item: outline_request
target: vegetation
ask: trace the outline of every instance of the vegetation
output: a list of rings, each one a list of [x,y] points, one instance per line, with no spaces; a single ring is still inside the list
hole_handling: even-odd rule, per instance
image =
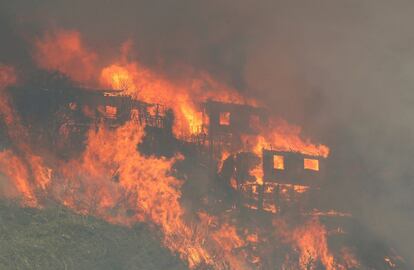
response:
[[[160,241],[148,226],[140,224],[132,228],[128,228],[112,225],[96,218],[78,215],[64,208],[58,206],[42,209],[21,208],[15,203],[0,201],[0,269],[10,270],[15,269],[22,270],[26,269],[53,270],[69,270],[73,269],[80,270],[109,270],[186,269],[179,259],[160,245]]]

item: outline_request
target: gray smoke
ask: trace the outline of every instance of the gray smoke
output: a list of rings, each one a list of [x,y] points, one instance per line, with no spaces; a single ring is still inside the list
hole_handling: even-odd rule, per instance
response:
[[[83,0],[61,1],[52,0],[34,1],[1,1],[0,33],[2,38],[0,55],[2,61],[29,63],[30,48],[23,43],[53,27],[78,29],[90,45],[109,55],[113,54],[120,43],[129,38],[133,40],[137,57],[147,65],[172,77],[186,75],[181,64],[189,65],[196,70],[206,70],[218,78],[236,87],[248,95],[258,97],[276,113],[291,122],[303,126],[305,134],[330,146],[332,150],[331,161],[334,171],[330,179],[335,201],[340,205],[351,210],[360,221],[398,250],[414,264],[414,235],[411,231],[414,226],[414,171],[410,161],[414,154],[414,95],[410,89],[414,84],[414,34],[413,1],[361,0],[335,1],[331,0],[249,1],[245,0],[209,1],[172,0],[168,1],[135,1]]]

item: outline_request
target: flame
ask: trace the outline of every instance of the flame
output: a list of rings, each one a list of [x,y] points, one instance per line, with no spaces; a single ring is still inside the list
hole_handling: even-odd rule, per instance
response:
[[[301,135],[301,127],[289,124],[284,120],[271,118],[267,126],[260,126],[259,129],[258,135],[244,135],[244,141],[248,141],[253,152],[260,156],[262,149],[271,149],[281,151],[297,152],[305,155],[318,156],[326,158],[329,154],[329,149],[326,145],[318,144],[320,145],[314,144],[308,139],[303,139]]]
[[[392,268],[396,268],[397,265],[387,256],[383,258],[385,259],[383,260],[387,263],[386,264]]]
[[[285,169],[284,162],[284,157],[279,155],[274,155],[273,158],[274,169],[283,170]]]
[[[221,152],[221,156],[218,162],[217,167],[218,171],[221,171],[223,167],[225,160],[227,160],[231,155],[229,151],[224,150]]]
[[[36,193],[45,189],[50,182],[51,171],[44,165],[43,161],[40,157],[33,154],[28,134],[25,128],[21,123],[19,118],[14,110],[7,91],[7,87],[17,83],[17,77],[13,67],[0,65],[0,119],[3,119],[6,129],[8,137],[12,140],[14,151],[6,150],[0,153],[0,173],[5,175],[8,180],[10,188],[20,192],[20,195],[13,192],[7,194],[18,197],[21,195],[22,204],[34,207],[38,205],[38,201]]]
[[[6,92],[7,87],[11,86],[17,83],[17,78],[16,73],[13,67],[4,65],[3,66],[0,62],[0,96],[1,94],[0,103],[0,115],[3,120],[7,126],[8,125],[11,124],[14,120],[14,114],[11,106],[10,103],[8,95]]]
[[[164,245],[177,254],[192,268],[210,266],[214,269],[252,269],[245,254],[238,251],[253,243],[260,244],[262,240],[258,234],[242,236],[238,227],[229,219],[223,220],[205,213],[199,213],[195,219],[186,217],[186,212],[180,202],[183,181],[173,176],[172,166],[181,156],[168,159],[142,155],[136,148],[144,136],[144,129],[131,121],[116,129],[108,129],[103,126],[89,131],[85,149],[81,157],[65,162],[61,162],[49,168],[45,161],[32,150],[29,137],[7,97],[7,93],[1,90],[0,115],[4,120],[13,143],[13,149],[0,152],[0,172],[10,180],[9,186],[5,192],[12,197],[22,196],[26,206],[41,206],[41,198],[51,198],[80,213],[97,216],[109,222],[128,226],[140,222],[148,222],[161,232]],[[208,73],[194,72],[186,79],[172,80],[143,65],[138,61],[131,61],[128,57],[131,43],[123,43],[120,56],[105,66],[99,66],[98,54],[87,49],[78,31],[59,30],[47,34],[42,38],[35,41],[34,58],[40,67],[50,70],[58,70],[79,83],[96,84],[102,87],[122,90],[122,94],[153,104],[162,104],[174,111],[174,136],[181,137],[186,134],[194,135],[203,131],[203,117],[200,104],[209,99],[226,102],[257,104],[254,100],[245,99],[234,89],[216,81]],[[328,157],[329,149],[326,145],[317,145],[301,137],[301,129],[280,120],[271,119],[267,125],[259,127],[258,134],[245,136],[243,140],[251,142],[248,150],[260,156],[263,147],[283,151],[291,151],[314,156]],[[326,228],[313,218],[303,226],[289,230],[284,226],[277,226],[283,233],[285,241],[291,242],[300,253],[299,261],[301,269],[307,269],[311,259],[320,260],[328,270],[340,269],[328,247]],[[1,68],[0,81],[2,88],[15,83],[14,74],[7,68]],[[261,162],[249,172],[257,179],[255,185],[265,186]],[[299,193],[304,193],[308,187],[285,184],[282,188],[290,188]],[[229,150],[222,151],[221,162],[243,149]],[[227,124],[231,121],[229,116],[223,115],[222,123]],[[259,256],[253,256],[255,264],[260,262]],[[115,114],[114,108],[107,108],[108,113]],[[89,108],[82,108],[86,113]]]
[[[112,64],[102,69],[99,81],[102,86],[116,89],[123,90],[123,94],[130,95],[136,99],[150,103],[162,104],[167,107],[172,108],[175,116],[175,120],[173,129],[174,133],[177,137],[184,137],[188,135],[198,134],[202,131],[203,121],[200,104],[209,98],[214,98],[218,100],[235,100],[240,101],[241,97],[235,90],[229,89],[213,80],[206,74],[202,74],[198,77],[192,78],[187,81],[173,82],[167,79],[142,65],[137,61],[131,62],[127,61],[124,55],[118,63]]]
[[[236,90],[218,82],[205,72],[191,73],[191,77],[185,80],[173,81],[144,66],[138,61],[129,61],[129,56],[132,44],[129,40],[121,45],[120,56],[108,66],[98,66],[98,54],[87,49],[79,32],[71,30],[58,29],[53,32],[46,33],[41,39],[36,39],[35,46],[34,58],[40,67],[50,70],[57,70],[67,75],[74,80],[83,83],[97,82],[103,87],[122,90],[124,94],[149,103],[159,103],[173,109],[175,117],[173,131],[176,136],[182,138],[202,131],[203,121],[200,104],[208,99],[212,99],[217,101],[256,105],[258,102],[252,99],[247,99],[241,96]],[[301,131],[300,127],[290,125],[285,121],[272,119],[270,123],[261,129],[259,135],[244,139],[253,142],[253,149],[255,153],[259,153],[263,147],[271,147],[277,150],[299,152],[305,154],[327,157],[329,153],[329,148],[323,145],[314,145],[308,140],[303,140],[300,136]],[[227,123],[229,119],[223,115],[220,119]]]
[[[325,227],[320,223],[318,219],[313,218],[303,225],[294,229],[293,231],[287,230],[283,232],[285,239],[292,242],[298,249],[300,254],[299,262],[300,268],[304,270],[310,269],[314,269],[314,265],[318,259],[320,260],[327,270],[332,270],[345,269],[344,267],[336,263],[333,254],[329,250],[327,240],[327,233]],[[280,227],[284,227],[285,225],[279,226]]]
[[[107,66],[99,66],[98,54],[87,49],[79,32],[71,30],[58,29],[47,33],[43,37],[35,40],[35,49],[33,56],[39,67],[49,70],[56,70],[68,76],[79,83],[96,85],[97,83],[102,87],[123,90],[122,94],[131,96],[137,99],[150,103],[160,103],[172,109],[176,118],[174,124],[174,134],[179,137],[184,137],[189,134],[196,134],[201,132],[203,121],[201,113],[200,103],[210,98],[221,101],[242,103],[246,101],[237,91],[212,79],[207,73],[200,72],[185,80],[179,81],[172,81],[145,67],[138,61],[130,61],[128,58],[132,45],[130,41],[126,41],[121,45],[120,56]],[[249,100],[252,104],[254,101]]]
[[[97,72],[96,67],[97,55],[93,52],[86,48],[78,31],[73,30],[55,29],[57,30],[48,32],[41,38],[37,38],[34,43],[35,48],[33,56],[39,67],[49,70],[58,71],[69,76],[76,81],[89,83],[93,81]]]
[[[22,200],[24,205],[35,207],[37,204],[37,199],[28,180],[29,173],[24,163],[16,156],[10,151],[6,151],[0,152],[0,175],[2,174],[6,177],[1,181],[7,181],[3,185],[2,196],[9,198],[18,198]]]
[[[90,130],[88,138],[87,147],[81,159],[75,159],[66,164],[62,164],[59,172],[61,180],[54,183],[53,189],[54,197],[65,205],[83,214],[93,214],[115,224],[131,225],[137,222],[148,222],[157,226],[163,233],[164,244],[173,251],[178,253],[183,260],[187,261],[189,267],[193,268],[201,264],[213,265],[217,269],[225,269],[223,265],[242,265],[242,260],[235,258],[230,251],[242,244],[234,228],[227,224],[218,227],[213,233],[209,234],[207,228],[210,223],[211,218],[204,214],[199,222],[189,223],[184,221],[185,212],[180,203],[182,181],[170,175],[171,166],[179,157],[168,159],[142,156],[136,149],[144,134],[142,127],[135,125],[132,121],[114,130],[108,130],[102,127],[98,131]],[[237,266],[231,269],[244,269]],[[200,229],[194,230],[194,226]]]
[[[101,84],[105,86],[110,87],[117,90],[123,90],[127,92],[130,91],[138,91],[134,88],[136,87],[133,81],[133,74],[137,72],[135,66],[127,66],[125,67],[117,64],[113,64],[113,65],[106,67],[101,71],[100,80]]]
[[[315,171],[319,171],[319,160],[315,159],[313,159],[305,158],[304,161],[304,169],[306,169]]]
[[[196,265],[203,261],[209,261],[209,254],[197,243],[187,246],[185,242],[192,239],[192,231],[183,221],[183,210],[179,203],[180,194],[179,189],[182,183],[177,179],[169,175],[170,168],[175,159],[168,160],[142,156],[135,148],[144,134],[142,129],[130,122],[114,131],[109,131],[102,127],[97,131],[90,131],[86,150],[80,160],[74,160],[64,165],[61,171],[64,183],[57,185],[55,191],[55,197],[63,200],[65,204],[81,213],[93,214],[114,223],[129,225],[139,221],[148,221],[160,227],[164,234],[164,243],[171,249],[180,253],[183,259],[187,259],[190,266]],[[118,180],[113,179],[116,173]]]
[[[263,177],[262,163],[260,163],[251,170],[249,171],[250,175],[254,176],[256,180],[255,182],[260,185],[262,185],[264,184]]]

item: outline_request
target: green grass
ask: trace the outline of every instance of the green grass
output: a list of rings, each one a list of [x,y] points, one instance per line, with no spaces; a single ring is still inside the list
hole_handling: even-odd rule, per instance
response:
[[[112,225],[96,218],[77,215],[62,207],[53,207],[41,210],[37,209],[23,208],[14,203],[0,201],[0,270],[24,269],[55,270],[116,270],[177,269],[186,269],[185,265],[180,262],[178,258],[161,246],[160,241],[147,226],[140,224],[132,228],[128,228]]]

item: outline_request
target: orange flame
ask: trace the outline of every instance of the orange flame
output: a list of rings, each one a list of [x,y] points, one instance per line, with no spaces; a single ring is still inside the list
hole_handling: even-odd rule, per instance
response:
[[[101,67],[97,64],[98,60],[97,54],[87,49],[82,40],[79,32],[71,30],[57,30],[47,33],[43,38],[35,40],[35,51],[33,56],[39,67],[49,70],[57,70],[79,83],[95,85],[97,81],[103,87],[123,90],[123,94],[151,103],[160,103],[173,109],[176,118],[174,129],[174,135],[182,137],[182,135],[200,133],[202,125],[202,117],[200,113],[199,103],[213,97],[215,100],[241,103],[245,100],[234,90],[214,80],[206,73],[198,73],[185,81],[173,82],[143,66],[137,61],[128,61],[128,56],[131,46],[129,40],[121,46],[121,56],[110,65]]]
[[[151,70],[139,64],[139,62],[129,62],[125,60],[125,56],[119,63],[113,64],[102,69],[100,77],[100,82],[102,86],[122,90],[124,94],[129,95],[137,99],[150,103],[160,103],[168,107],[173,109],[175,117],[174,129],[174,133],[178,138],[184,135],[200,133],[203,125],[203,119],[199,105],[209,98],[214,98],[217,100],[232,100],[241,101],[241,97],[237,92],[222,85],[212,79],[206,74],[202,74],[198,77],[182,82],[174,82],[170,81]]]
[[[41,68],[48,70],[55,70],[67,75],[76,81],[81,82],[92,82],[95,78],[97,70],[96,69],[96,65],[97,55],[93,52],[87,49],[82,42],[80,33],[73,30],[62,30],[60,29],[46,33],[43,37],[35,40],[35,44],[34,59]]]
[[[236,254],[235,250],[243,247],[248,242],[239,235],[236,227],[229,223],[219,222],[207,214],[199,214],[199,220],[188,221],[184,217],[186,213],[180,203],[182,181],[172,176],[171,170],[172,164],[181,157],[170,159],[143,156],[136,148],[144,135],[143,128],[130,122],[112,131],[102,127],[89,131],[86,149],[81,158],[57,165],[52,172],[41,158],[33,153],[27,133],[10,103],[5,92],[1,90],[0,117],[4,119],[13,142],[13,151],[0,152],[0,172],[11,180],[10,194],[14,197],[20,194],[28,206],[39,206],[39,193],[47,193],[56,200],[82,214],[92,214],[113,223],[127,225],[142,221],[151,223],[162,231],[164,244],[188,263],[191,269],[206,263],[216,269],[249,269],[242,254]],[[34,57],[40,67],[50,70],[58,70],[80,83],[90,83],[121,90],[123,94],[150,103],[160,103],[173,109],[175,117],[173,132],[177,136],[200,133],[203,122],[200,104],[208,99],[239,103],[247,102],[237,91],[214,80],[207,73],[199,73],[186,80],[172,81],[135,61],[128,61],[128,46],[124,45],[120,57],[105,67],[98,66],[97,54],[86,49],[78,32],[62,30],[47,34],[41,39],[36,40]],[[301,129],[280,120],[272,120],[266,127],[261,127],[258,135],[244,137],[252,144],[250,150],[261,156],[261,149],[270,147],[276,150],[300,152],[304,154],[327,157],[330,151],[327,146],[314,144],[300,137]],[[303,270],[310,258],[319,259],[328,270],[337,269],[333,256],[328,249],[325,228],[315,219],[305,225],[287,233],[285,237],[301,251],[300,261]],[[1,68],[0,84],[3,88],[15,82],[14,73],[7,68]],[[252,172],[258,184],[264,184],[260,164]],[[234,154],[226,151],[221,158]],[[256,102],[247,100],[251,105]],[[298,187],[297,192],[304,192]]]
[[[283,151],[298,152],[306,155],[326,157],[329,155],[329,148],[324,145],[318,145],[314,144],[308,139],[303,139],[301,136],[301,127],[289,124],[285,121],[280,119],[270,119],[269,124],[265,127],[260,127],[259,135],[248,136],[244,136],[244,140],[249,142],[254,153],[260,156],[263,148]]]
[[[327,270],[345,270],[346,267],[338,263],[329,249],[327,239],[327,232],[325,227],[321,224],[317,218],[312,218],[303,225],[293,229],[293,230],[288,229],[287,225],[281,220],[275,220],[274,225],[278,228],[281,235],[285,240],[292,243],[298,250],[300,255],[299,260],[299,267],[304,270],[315,269],[315,262],[320,261]]]
[[[81,159],[72,161],[67,164],[63,164],[60,173],[62,175],[61,182],[54,183],[53,190],[56,199],[61,200],[63,204],[83,214],[91,214],[101,217],[110,222],[119,224],[130,225],[140,221],[150,222],[160,228],[163,233],[165,245],[173,251],[179,253],[181,258],[187,261],[190,269],[202,263],[215,266],[216,269],[225,269],[220,265],[240,263],[240,260],[235,260],[230,251],[241,243],[234,229],[228,225],[223,225],[210,236],[207,229],[194,230],[192,226],[198,226],[202,228],[208,226],[208,219],[206,215],[201,219],[201,223],[192,225],[184,221],[184,211],[179,201],[181,196],[180,189],[183,182],[169,175],[173,161],[180,157],[169,159],[142,156],[136,149],[136,145],[140,142],[143,135],[143,129],[131,122],[113,131],[101,128],[96,132],[91,130],[88,137],[87,147]],[[214,259],[221,249],[222,259]]]
[[[39,203],[36,197],[36,193],[45,189],[50,181],[50,171],[43,163],[42,159],[32,153],[30,142],[26,129],[22,125],[19,118],[15,112],[9,98],[8,93],[6,88],[16,83],[17,79],[14,69],[12,67],[0,65],[0,118],[3,119],[6,126],[8,135],[13,142],[14,149],[17,154],[7,150],[0,153],[0,173],[6,175],[10,186],[21,193],[23,204],[34,207]],[[18,194],[13,194],[17,196]]]
[[[300,261],[302,266],[308,264],[310,259],[320,259],[326,268],[328,270],[332,270],[336,269],[334,266],[334,258],[328,249],[326,231],[324,227],[315,219],[309,222],[306,226],[296,229],[293,234],[293,238],[296,242],[297,245],[300,250],[301,254]],[[306,269],[305,267],[302,269]]]
[[[2,196],[9,198],[17,198],[22,199],[24,205],[35,207],[37,204],[37,199],[28,180],[29,178],[28,176],[29,174],[25,165],[21,160],[10,151],[4,151],[0,153],[0,174],[4,174],[5,178],[1,178],[2,182]]]

